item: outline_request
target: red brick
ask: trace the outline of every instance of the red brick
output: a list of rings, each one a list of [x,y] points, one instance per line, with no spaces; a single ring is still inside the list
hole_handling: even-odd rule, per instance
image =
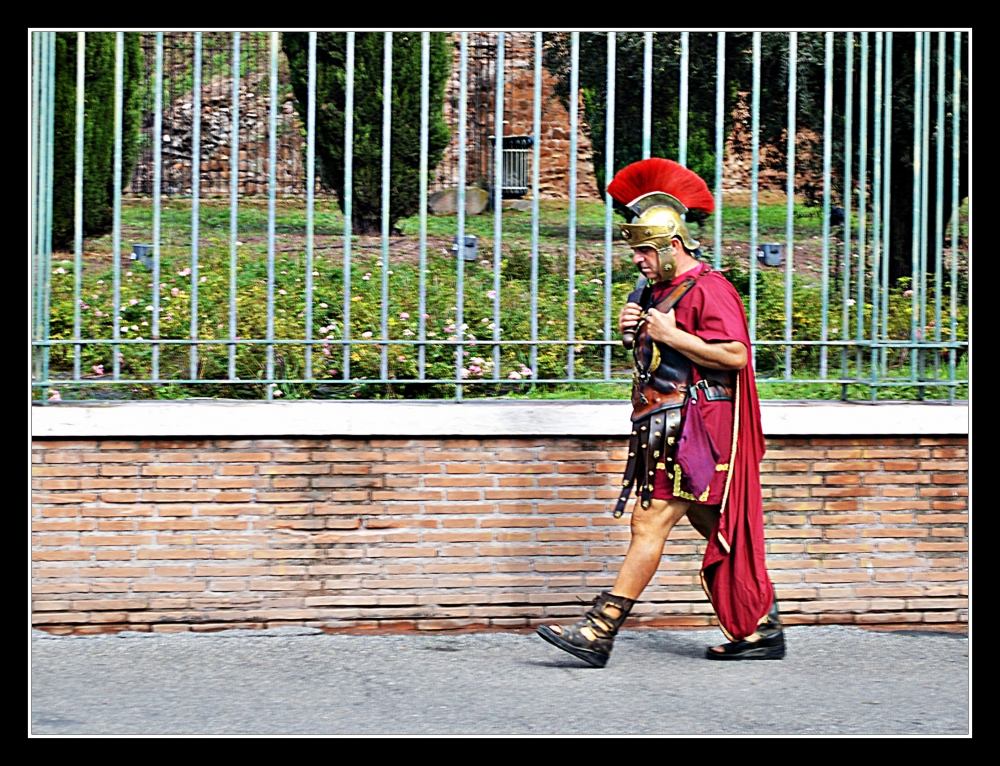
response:
[[[874,514],[814,514],[810,516],[810,523],[815,524],[873,524],[878,520]]]
[[[918,490],[921,497],[968,497],[968,487],[922,487]]]
[[[145,465],[141,467],[141,475],[146,476],[212,475],[215,471],[215,467],[210,465],[186,465],[182,464],[166,465],[159,464],[155,465]]]
[[[852,472],[875,471],[879,470],[880,466],[878,462],[874,461],[838,461],[824,462],[817,461],[812,464],[813,471],[820,472]]]
[[[867,475],[863,477],[865,485],[901,484],[930,484],[930,478],[925,474],[918,474],[887,474]]]
[[[968,543],[955,543],[933,542],[919,542],[915,544],[915,550],[919,552],[942,551],[968,551]]]
[[[937,524],[941,523],[948,524],[967,524],[969,520],[968,513],[943,513],[941,514],[923,514],[917,515],[916,519],[917,523],[924,524]]]
[[[926,538],[929,530],[920,528],[912,528],[882,528],[866,529],[862,531],[865,538]]]
[[[968,461],[963,461],[930,460],[920,462],[920,471],[968,471]]]
[[[940,511],[957,510],[964,510],[968,508],[968,503],[965,501],[934,501],[931,505],[932,510]]]
[[[91,466],[63,465],[32,465],[31,470],[31,476],[94,476],[98,475],[98,468]]]

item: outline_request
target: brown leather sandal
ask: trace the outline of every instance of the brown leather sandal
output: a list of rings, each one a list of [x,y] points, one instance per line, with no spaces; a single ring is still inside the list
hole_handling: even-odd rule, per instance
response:
[[[613,646],[614,639],[636,601],[613,595],[610,591],[605,591],[595,598],[594,605],[585,615],[583,620],[568,626],[559,626],[560,632],[556,632],[546,625],[539,626],[536,632],[546,641],[596,667],[604,667],[609,659]],[[606,611],[607,606],[619,610],[618,616],[614,617]],[[583,631],[586,627],[594,634],[594,639],[590,639]]]

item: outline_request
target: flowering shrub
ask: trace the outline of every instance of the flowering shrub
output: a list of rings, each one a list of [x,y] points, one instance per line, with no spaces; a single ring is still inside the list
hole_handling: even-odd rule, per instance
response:
[[[266,242],[252,233],[267,228],[259,210],[241,208],[241,237],[235,299],[235,343],[230,343],[228,204],[203,203],[197,285],[193,285],[188,235],[189,209],[182,201],[168,201],[164,206],[161,281],[154,286],[151,272],[125,261],[121,270],[118,309],[120,337],[128,340],[153,339],[153,315],[157,315],[159,339],[187,340],[191,334],[192,287],[197,287],[199,340],[195,373],[198,380],[221,381],[230,377],[230,355],[239,384],[129,385],[127,395],[136,398],[199,396],[263,397],[270,354],[276,379],[304,379],[308,370],[315,383],[276,383],[275,394],[285,398],[362,397],[452,397],[456,383],[421,383],[420,378],[463,382],[466,398],[557,387],[536,381],[566,378],[571,347],[575,377],[582,380],[604,376],[605,347],[586,343],[536,346],[534,370],[530,343],[493,346],[492,340],[531,340],[531,255],[523,236],[504,236],[500,294],[495,291],[491,259],[465,265],[463,312],[458,316],[455,259],[445,248],[428,247],[425,277],[426,299],[422,315],[419,307],[420,275],[414,256],[391,250],[388,274],[390,298],[383,335],[380,246],[355,245],[346,318],[340,251],[316,248],[313,266],[311,354],[304,343],[268,345],[268,279]],[[538,258],[537,335],[539,342],[568,339],[568,284],[564,232],[556,231],[549,240],[542,239]],[[284,245],[276,251],[273,279],[273,339],[306,339],[305,248]],[[574,340],[603,341],[606,278],[602,241],[577,253]],[[114,322],[114,276],[107,262],[85,268],[81,288],[81,338],[112,338]],[[757,338],[763,340],[785,338],[784,270],[757,270]],[[52,262],[50,338],[72,339],[74,323],[74,261],[56,253]],[[821,293],[816,278],[794,275],[793,339],[820,340]],[[910,285],[903,281],[889,292],[887,320],[890,338],[909,338],[911,323]],[[635,268],[619,249],[611,274],[611,327],[617,340],[617,313],[636,282]],[[108,382],[114,370],[114,345],[81,343],[81,368],[86,379]],[[160,344],[158,351],[159,376],[166,381],[188,380],[192,370],[189,344]],[[154,348],[146,344],[122,344],[118,358],[121,379],[151,379]],[[843,327],[839,282],[832,275],[827,327],[830,339],[856,338],[857,305],[850,305],[848,326]],[[784,375],[784,347],[760,345],[755,350],[759,377]],[[128,236],[141,240],[152,218],[148,202],[129,201],[124,208]],[[627,396],[632,360],[617,341],[610,352],[611,370],[624,381],[611,393]],[[818,375],[819,347],[793,347],[791,364],[796,375]],[[72,344],[51,347],[49,367],[54,378],[71,377],[74,363]],[[749,310],[749,273],[734,259],[724,265]],[[317,210],[317,234],[341,231],[337,216]],[[894,349],[886,356],[889,368],[903,368],[908,362],[906,349]],[[957,339],[967,339],[967,306],[960,304]],[[861,305],[865,337],[870,337],[872,305]],[[933,303],[920,332],[935,337]],[[831,371],[840,367],[840,349],[830,349]],[[949,340],[950,324],[944,309],[941,338]],[[367,384],[359,381],[384,378],[382,369],[393,384]],[[498,300],[501,323],[497,327],[493,310]],[[346,324],[352,344],[344,344]],[[470,221],[485,228],[485,218]],[[73,389],[60,386],[68,399]],[[493,258],[489,243],[480,245]]]

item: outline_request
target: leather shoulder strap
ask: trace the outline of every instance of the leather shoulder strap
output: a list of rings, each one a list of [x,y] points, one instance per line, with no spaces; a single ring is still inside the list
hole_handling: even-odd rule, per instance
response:
[[[707,269],[694,277],[688,277],[666,294],[662,300],[654,306],[659,311],[663,313],[669,312],[695,284],[697,280],[706,274],[711,273],[712,269]]]

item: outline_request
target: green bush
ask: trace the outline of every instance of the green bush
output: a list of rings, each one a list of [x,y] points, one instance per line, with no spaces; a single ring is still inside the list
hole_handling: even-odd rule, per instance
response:
[[[352,224],[357,233],[371,233],[381,230],[382,190],[383,33],[357,33],[355,39]],[[421,33],[396,32],[392,39],[392,126],[390,140],[390,226],[417,211],[419,198]],[[346,82],[346,33],[318,33],[316,61],[316,132],[321,184],[336,193],[342,211],[344,207],[344,145]],[[429,181],[450,138],[443,114],[444,90],[451,71],[452,53],[444,33],[430,34],[428,158]],[[283,33],[281,43],[288,58],[297,109],[303,122],[307,123],[308,95],[308,33]]]
[[[113,222],[115,120],[114,122],[116,33],[87,32],[86,36],[85,79],[83,214],[84,236],[91,236],[109,231]],[[74,236],[76,127],[77,33],[58,33],[56,37],[53,193],[53,246],[57,248],[71,246]],[[140,121],[140,94],[142,71],[142,59],[139,33],[125,33],[124,38],[124,60],[122,138],[122,187],[126,187],[135,163]]]

